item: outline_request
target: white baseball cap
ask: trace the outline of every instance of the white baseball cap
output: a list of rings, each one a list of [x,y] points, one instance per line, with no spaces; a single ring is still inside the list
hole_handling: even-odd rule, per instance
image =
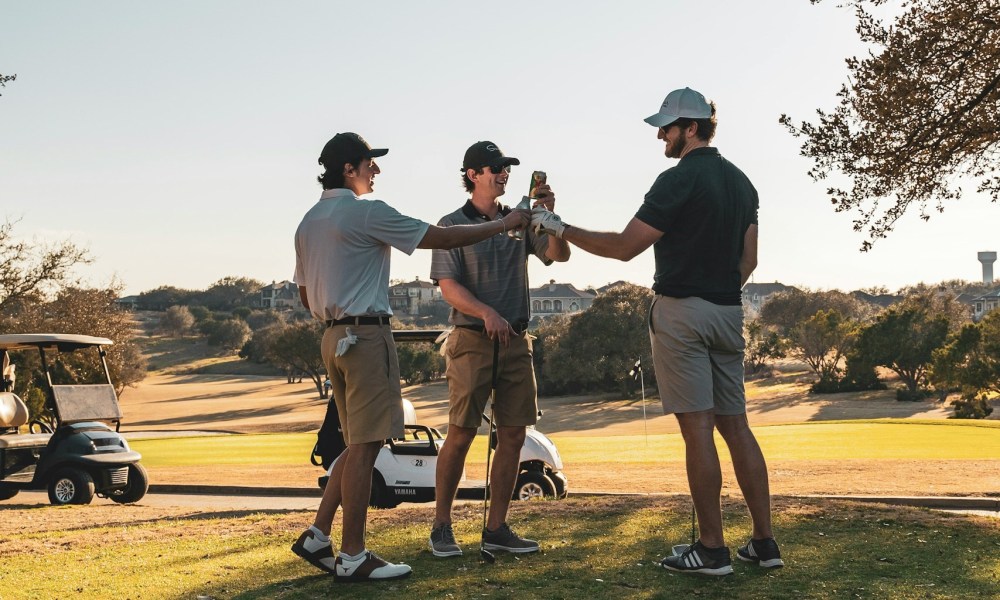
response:
[[[686,88],[674,90],[667,95],[658,112],[643,120],[654,127],[664,127],[680,118],[703,119],[711,117],[712,107],[701,93],[686,87]]]

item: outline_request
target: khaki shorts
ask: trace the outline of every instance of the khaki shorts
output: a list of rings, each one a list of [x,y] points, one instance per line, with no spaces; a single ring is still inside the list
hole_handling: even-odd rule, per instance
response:
[[[332,390],[340,418],[344,439],[347,444],[358,444],[402,437],[404,433],[399,368],[397,355],[390,327],[386,325],[337,325],[326,329],[322,340],[321,351],[332,385]],[[335,357],[337,341],[346,336],[348,327],[358,339],[343,356]]]
[[[448,381],[450,405],[449,424],[469,428],[478,428],[484,422],[482,416],[487,407],[492,388],[493,342],[485,333],[456,326],[446,340],[446,376]],[[496,425],[501,426],[523,426],[534,425],[537,421],[537,388],[533,369],[531,336],[525,334],[510,337],[509,346],[499,345],[496,399],[494,410]]]
[[[745,344],[742,331],[743,315],[741,306],[720,306],[697,297],[677,298],[657,295],[650,310],[650,335],[657,385],[665,414],[704,411],[709,410],[718,415],[738,415],[746,412],[743,378],[744,372],[743,361]]]

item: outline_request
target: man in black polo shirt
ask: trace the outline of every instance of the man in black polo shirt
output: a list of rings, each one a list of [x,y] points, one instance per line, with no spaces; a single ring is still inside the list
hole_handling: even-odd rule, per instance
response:
[[[688,479],[699,522],[700,539],[681,553],[663,558],[660,566],[675,571],[720,575],[732,573],[730,553],[724,542],[720,505],[721,469],[712,431],[717,428],[729,448],[737,478],[753,519],[752,538],[736,552],[739,558],[769,568],[783,565],[771,528],[769,484],[765,460],[746,419],[744,387],[741,289],[757,264],[757,224],[758,194],[746,176],[709,145],[717,126],[715,106],[688,87],[670,92],[660,109],[645,121],[658,129],[658,138],[665,143],[665,156],[682,160],[674,167],[659,174],[635,216],[621,233],[589,231],[562,223],[557,215],[539,212],[532,218],[535,226],[594,254],[627,261],[653,245],[656,265],[653,290],[657,293],[650,312],[650,332],[657,383],[665,413],[675,413],[685,441]]]
[[[482,538],[482,548],[517,553],[537,552],[538,543],[516,535],[505,522],[519,467],[519,458],[527,427],[537,421],[536,385],[532,361],[532,345],[526,329],[530,316],[526,260],[533,254],[545,264],[568,259],[570,252],[567,242],[526,229],[523,240],[502,234],[467,247],[433,251],[431,278],[439,284],[445,300],[452,306],[449,322],[455,326],[445,343],[450,404],[448,433],[436,467],[436,515],[428,545],[436,557],[460,556],[462,552],[453,535],[451,512],[466,457],[491,393],[494,353],[497,361],[495,420],[497,425],[498,445],[490,476],[490,512]],[[520,164],[517,158],[504,156],[495,143],[484,141],[472,145],[466,152],[462,169],[464,186],[471,196],[464,206],[441,219],[438,226],[469,225],[492,221],[510,212],[498,200],[505,192],[511,165]],[[536,205],[550,211],[554,208],[555,198],[547,184],[538,186]]]

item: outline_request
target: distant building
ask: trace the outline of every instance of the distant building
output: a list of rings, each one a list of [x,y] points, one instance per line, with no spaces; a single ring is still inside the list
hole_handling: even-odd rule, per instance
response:
[[[858,290],[850,292],[850,294],[848,294],[857,299],[882,308],[886,308],[899,301],[902,297],[891,294],[873,294],[863,291]]]
[[[284,310],[304,311],[305,309],[301,301],[297,285],[286,280],[279,283],[272,282],[271,284],[266,286],[259,291],[261,308],[267,309],[270,308]]]
[[[389,297],[390,307],[395,315],[421,315],[421,307],[426,307],[432,303],[442,301],[442,296],[439,287],[428,281],[421,281],[418,276],[414,281],[394,285],[389,287]]]
[[[115,304],[120,308],[131,310],[136,310],[138,306],[139,300],[139,295],[130,295],[115,300]]]
[[[748,283],[743,287],[742,294],[742,302],[744,310],[748,317],[753,318],[759,314],[762,307],[770,297],[778,293],[788,291],[798,291],[797,288],[775,282],[773,283]]]
[[[548,284],[529,290],[532,316],[543,317],[558,314],[575,313],[586,309],[590,307],[596,294],[588,291],[581,291],[571,284],[567,283],[557,283],[552,279]]]
[[[972,300],[972,305],[973,319],[977,321],[981,320],[984,316],[993,310],[1000,307],[1000,287],[990,292],[981,296],[977,297]]]

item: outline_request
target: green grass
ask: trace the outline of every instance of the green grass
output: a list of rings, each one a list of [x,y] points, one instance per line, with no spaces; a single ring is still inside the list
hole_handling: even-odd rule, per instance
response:
[[[409,580],[342,587],[292,554],[288,547],[313,515],[305,512],[233,513],[200,513],[90,528],[21,534],[18,540],[0,544],[4,557],[0,577],[0,596],[6,600],[41,598],[269,599],[342,598],[571,598],[575,599],[724,598],[814,599],[867,598],[903,599],[996,598],[1000,587],[1000,523],[997,519],[831,501],[779,502],[774,523],[787,567],[771,572],[734,560],[734,574],[721,579],[669,573],[655,565],[673,543],[687,541],[689,528],[688,503],[676,499],[604,498],[515,504],[511,520],[517,530],[541,540],[542,553],[518,558],[501,553],[493,566],[478,561],[476,534],[479,523],[479,505],[463,504],[456,511],[456,535],[467,551],[462,558],[434,559],[425,548],[432,508],[374,511],[370,516],[368,545],[390,560],[410,563],[415,573]],[[744,508],[734,504],[724,506],[730,546],[743,543],[750,528]],[[11,511],[40,521],[57,522],[62,511],[87,511],[87,507],[49,507]]]
[[[907,421],[878,420],[868,421],[823,422],[757,427],[754,431],[768,460],[909,459],[994,459],[1000,456],[1000,422],[960,421]],[[302,464],[315,444],[315,434],[265,434],[140,440],[130,444],[143,455],[143,462],[149,467],[256,464]],[[650,435],[648,440],[643,436],[552,436],[565,463],[576,466],[609,461],[632,463],[658,462],[669,456],[678,459],[684,456],[683,440],[679,434]],[[470,454],[475,457],[485,453],[485,436],[479,436]],[[720,453],[725,460],[729,458],[720,439]]]

